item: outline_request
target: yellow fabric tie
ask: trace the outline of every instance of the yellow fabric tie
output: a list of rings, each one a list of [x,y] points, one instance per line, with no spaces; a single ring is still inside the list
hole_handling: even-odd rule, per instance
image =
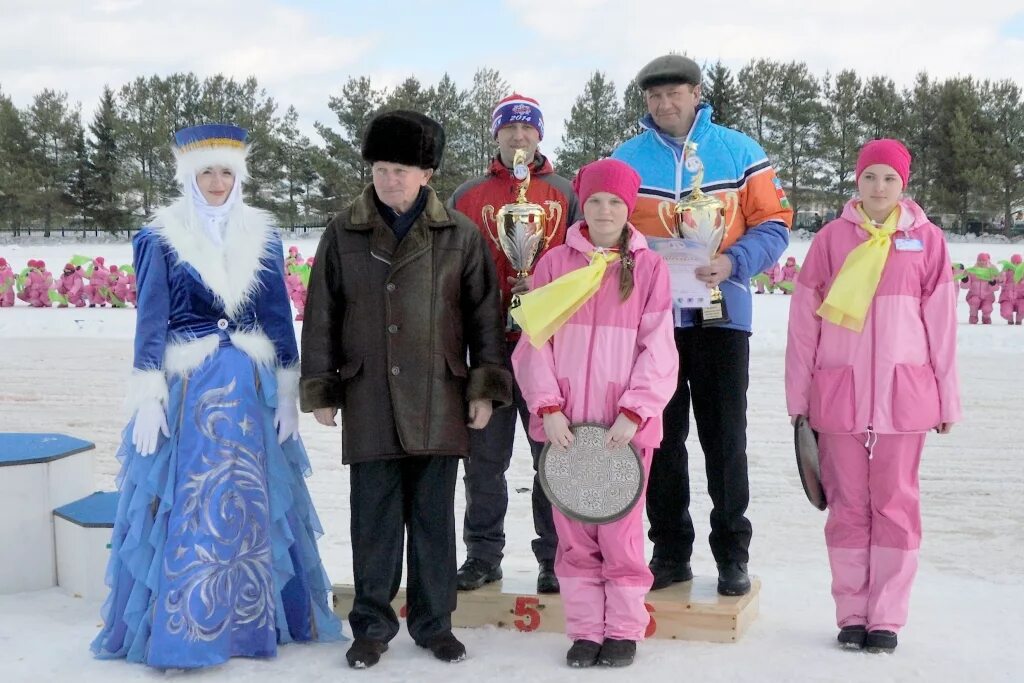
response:
[[[822,319],[857,332],[862,331],[867,312],[875,294],[890,251],[891,238],[897,229],[900,210],[897,206],[879,228],[867,215],[859,205],[857,209],[862,219],[861,227],[869,234],[868,239],[848,254],[824,301],[816,312]]]
[[[601,251],[590,253],[590,264],[570,272],[537,289],[519,296],[519,305],[511,309],[510,314],[536,348],[541,348],[599,289],[608,265],[619,258],[619,253]]]

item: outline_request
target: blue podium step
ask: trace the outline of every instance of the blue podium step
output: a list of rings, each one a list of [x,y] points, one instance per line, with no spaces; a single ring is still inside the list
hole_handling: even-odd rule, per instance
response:
[[[118,492],[96,492],[85,497],[55,509],[54,514],[59,517],[79,526],[87,528],[113,528],[119,496]]]
[[[51,462],[75,454],[92,449],[96,446],[91,442],[61,434],[51,433],[0,433],[0,467],[20,465],[29,465]]]

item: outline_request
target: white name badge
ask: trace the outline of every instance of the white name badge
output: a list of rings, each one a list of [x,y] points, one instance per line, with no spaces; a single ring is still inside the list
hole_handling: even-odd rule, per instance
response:
[[[896,251],[917,252],[923,251],[923,245],[921,240],[916,238],[897,238],[895,241],[895,247]]]

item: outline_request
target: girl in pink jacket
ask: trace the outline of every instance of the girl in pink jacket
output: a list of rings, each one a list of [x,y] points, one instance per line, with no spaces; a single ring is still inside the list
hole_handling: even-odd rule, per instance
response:
[[[927,431],[948,433],[961,414],[956,362],[956,290],[944,235],[915,203],[900,197],[909,177],[911,155],[898,140],[874,140],[862,148],[855,168],[860,198],[849,201],[841,216],[816,234],[802,269],[790,311],[786,364],[786,390],[789,415],[806,416],[819,435],[821,478],[829,509],[825,529],[840,642],[845,647],[891,652],[907,619],[910,591],[916,571],[921,532],[918,469]]]
[[[797,280],[797,276],[800,271],[800,266],[797,265],[795,257],[789,256],[781,270],[781,275],[778,282],[779,287],[786,295],[792,295],[794,291]]]
[[[999,299],[1001,316],[1011,325],[1022,323],[1021,306],[1024,302],[1024,285],[1021,281],[1020,275],[1024,275],[1024,265],[1022,265],[1022,255],[1013,253],[1009,262],[1003,262],[1003,269],[999,281],[1000,294]]]
[[[995,293],[998,287],[999,270],[993,265],[989,253],[983,252],[978,255],[976,264],[966,270],[965,276],[961,280],[961,288],[968,290],[966,299],[969,306],[969,324],[978,324],[980,310],[982,324],[991,324],[991,315],[995,301]]]
[[[15,300],[16,276],[6,259],[0,256],[0,307],[13,307]]]
[[[64,297],[65,301],[58,306],[67,308],[69,304],[78,307],[83,307],[87,304],[84,299],[84,284],[82,275],[79,268],[68,262],[65,266],[61,276],[58,281],[57,290],[58,294]]]
[[[640,179],[633,169],[619,160],[605,159],[582,167],[573,183],[583,207],[584,220],[569,228],[565,244],[545,253],[536,268],[532,283],[539,288],[562,276],[584,268],[607,267],[595,292],[547,340],[524,333],[511,360],[531,416],[530,433],[534,439],[564,448],[572,442],[571,423],[596,422],[609,426],[608,444],[623,445],[630,442],[640,451],[646,478],[654,450],[662,439],[661,413],[676,388],[678,368],[667,267],[662,258],[648,248],[645,237],[626,221],[634,206]],[[650,621],[643,602],[653,580],[644,557],[643,495],[634,508],[618,521],[600,525],[580,523],[553,509],[558,541],[555,563],[568,634],[573,643],[567,655],[567,664],[579,668],[600,663],[613,666],[629,665]],[[532,327],[513,310],[513,315],[526,331]],[[543,289],[524,296],[540,296]]]

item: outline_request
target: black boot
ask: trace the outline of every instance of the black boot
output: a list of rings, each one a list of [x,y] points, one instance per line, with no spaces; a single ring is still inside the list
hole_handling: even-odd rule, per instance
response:
[[[484,585],[502,579],[502,573],[500,565],[494,565],[476,558],[468,558],[459,569],[457,573],[457,588],[461,591],[470,591],[478,589]]]
[[[751,588],[751,584],[747,570],[747,563],[731,561],[717,564],[719,575],[717,589],[719,594],[726,596],[739,596],[747,594]]]
[[[559,582],[555,573],[552,560],[544,560],[539,562],[539,569],[537,581],[537,594],[558,594],[560,590]]]
[[[837,637],[838,642],[843,649],[860,650],[864,649],[867,633],[865,625],[851,625],[842,627]]]
[[[891,653],[897,648],[897,634],[891,631],[885,630],[872,630],[867,633],[865,641],[865,648],[868,652],[875,653]]]
[[[566,658],[568,666],[575,668],[586,668],[594,666],[597,662],[602,646],[595,642],[581,639],[575,641],[567,653]]]
[[[689,581],[694,577],[689,562],[670,558],[654,557],[649,564],[649,568],[653,575],[653,581],[651,590],[659,590],[667,587],[675,583]]]
[[[436,658],[442,661],[453,663],[463,661],[466,657],[466,647],[455,637],[451,631],[446,631],[418,645],[431,651]]]
[[[598,660],[600,664],[613,667],[623,667],[631,665],[634,661],[636,650],[636,642],[631,640],[606,639],[601,648]]]
[[[362,669],[371,667],[378,663],[382,654],[388,650],[388,645],[386,642],[368,639],[356,638],[346,654],[346,658],[350,667],[358,669]]]

